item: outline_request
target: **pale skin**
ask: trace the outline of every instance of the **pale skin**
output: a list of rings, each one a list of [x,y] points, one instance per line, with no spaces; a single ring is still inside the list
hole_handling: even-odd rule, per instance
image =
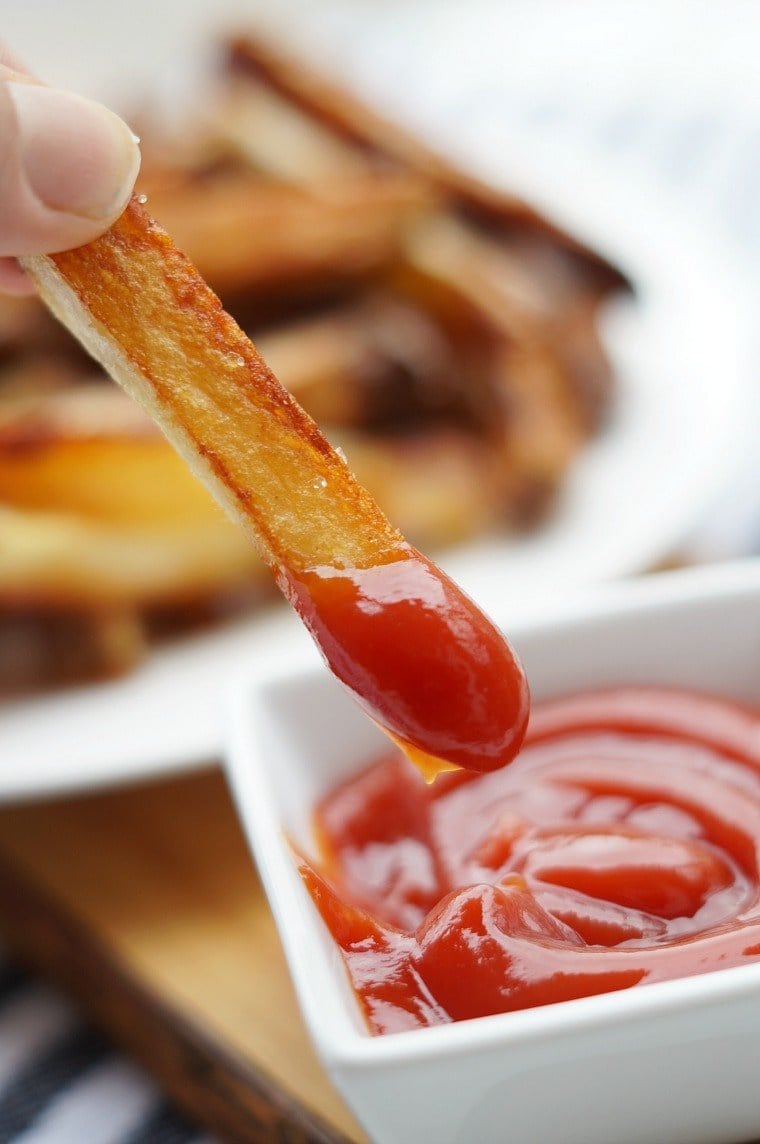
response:
[[[119,216],[128,202],[140,164],[138,141],[126,124],[101,104],[43,84],[10,49],[0,42],[0,293],[29,294],[35,290],[15,259],[26,255],[54,253],[89,243],[105,231]]]

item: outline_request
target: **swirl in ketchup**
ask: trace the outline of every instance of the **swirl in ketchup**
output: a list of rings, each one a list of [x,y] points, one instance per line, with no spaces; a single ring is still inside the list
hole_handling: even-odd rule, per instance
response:
[[[481,773],[502,767],[516,755],[524,736],[529,712],[529,693],[524,673],[505,637],[449,578],[416,550],[406,547],[397,559],[366,569],[325,567],[289,575],[283,588],[336,676],[353,694],[368,714],[396,741],[428,778],[452,765]]]
[[[301,874],[343,955],[372,1032],[383,1033],[520,1009],[743,964],[760,957],[760,715],[721,699],[679,691],[635,688],[588,694],[544,704],[535,709],[524,747],[511,767],[488,774],[449,773],[428,787],[400,756],[387,758],[333,790],[318,807],[315,823],[324,854],[320,872],[304,862]]]

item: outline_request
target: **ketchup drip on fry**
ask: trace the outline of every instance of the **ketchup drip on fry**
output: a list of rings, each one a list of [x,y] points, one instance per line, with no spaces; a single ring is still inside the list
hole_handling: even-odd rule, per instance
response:
[[[320,568],[289,575],[284,589],[334,673],[372,717],[429,777],[453,765],[482,773],[502,767],[514,757],[524,736],[529,710],[528,687],[522,670],[506,639],[468,597],[432,563],[410,547],[395,561],[365,569]]]
[[[307,886],[339,946],[372,1032],[382,1033],[520,1009],[738,965],[760,958],[760,716],[723,700],[677,691],[631,688],[564,699],[535,707],[523,750],[509,768],[488,774],[449,773],[428,787],[400,755],[386,758],[332,790],[316,809],[316,827],[323,849],[319,873],[306,862],[300,867]]]

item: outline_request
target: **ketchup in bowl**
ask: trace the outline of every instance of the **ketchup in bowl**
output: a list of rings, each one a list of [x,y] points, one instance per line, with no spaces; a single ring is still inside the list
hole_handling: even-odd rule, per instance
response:
[[[760,715],[725,700],[677,690],[626,688],[553,701],[535,706],[522,751],[509,767],[480,775],[457,770],[427,785],[400,755],[388,756],[329,792],[316,809],[316,827],[322,855],[319,868],[303,861],[301,875],[342,954],[371,1031],[386,1033],[531,1007],[739,965],[760,957]]]

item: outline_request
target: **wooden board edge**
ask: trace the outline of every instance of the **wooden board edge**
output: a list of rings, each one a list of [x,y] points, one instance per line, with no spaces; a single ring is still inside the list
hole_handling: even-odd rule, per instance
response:
[[[0,847],[0,937],[12,955],[32,971],[43,976],[83,1006],[90,1019],[153,1076],[182,1111],[199,1124],[233,1144],[258,1144],[278,1140],[293,1144],[350,1144],[350,1139],[303,1105],[264,1072],[252,1067],[139,982],[83,923],[69,915],[52,894],[45,893]]]

